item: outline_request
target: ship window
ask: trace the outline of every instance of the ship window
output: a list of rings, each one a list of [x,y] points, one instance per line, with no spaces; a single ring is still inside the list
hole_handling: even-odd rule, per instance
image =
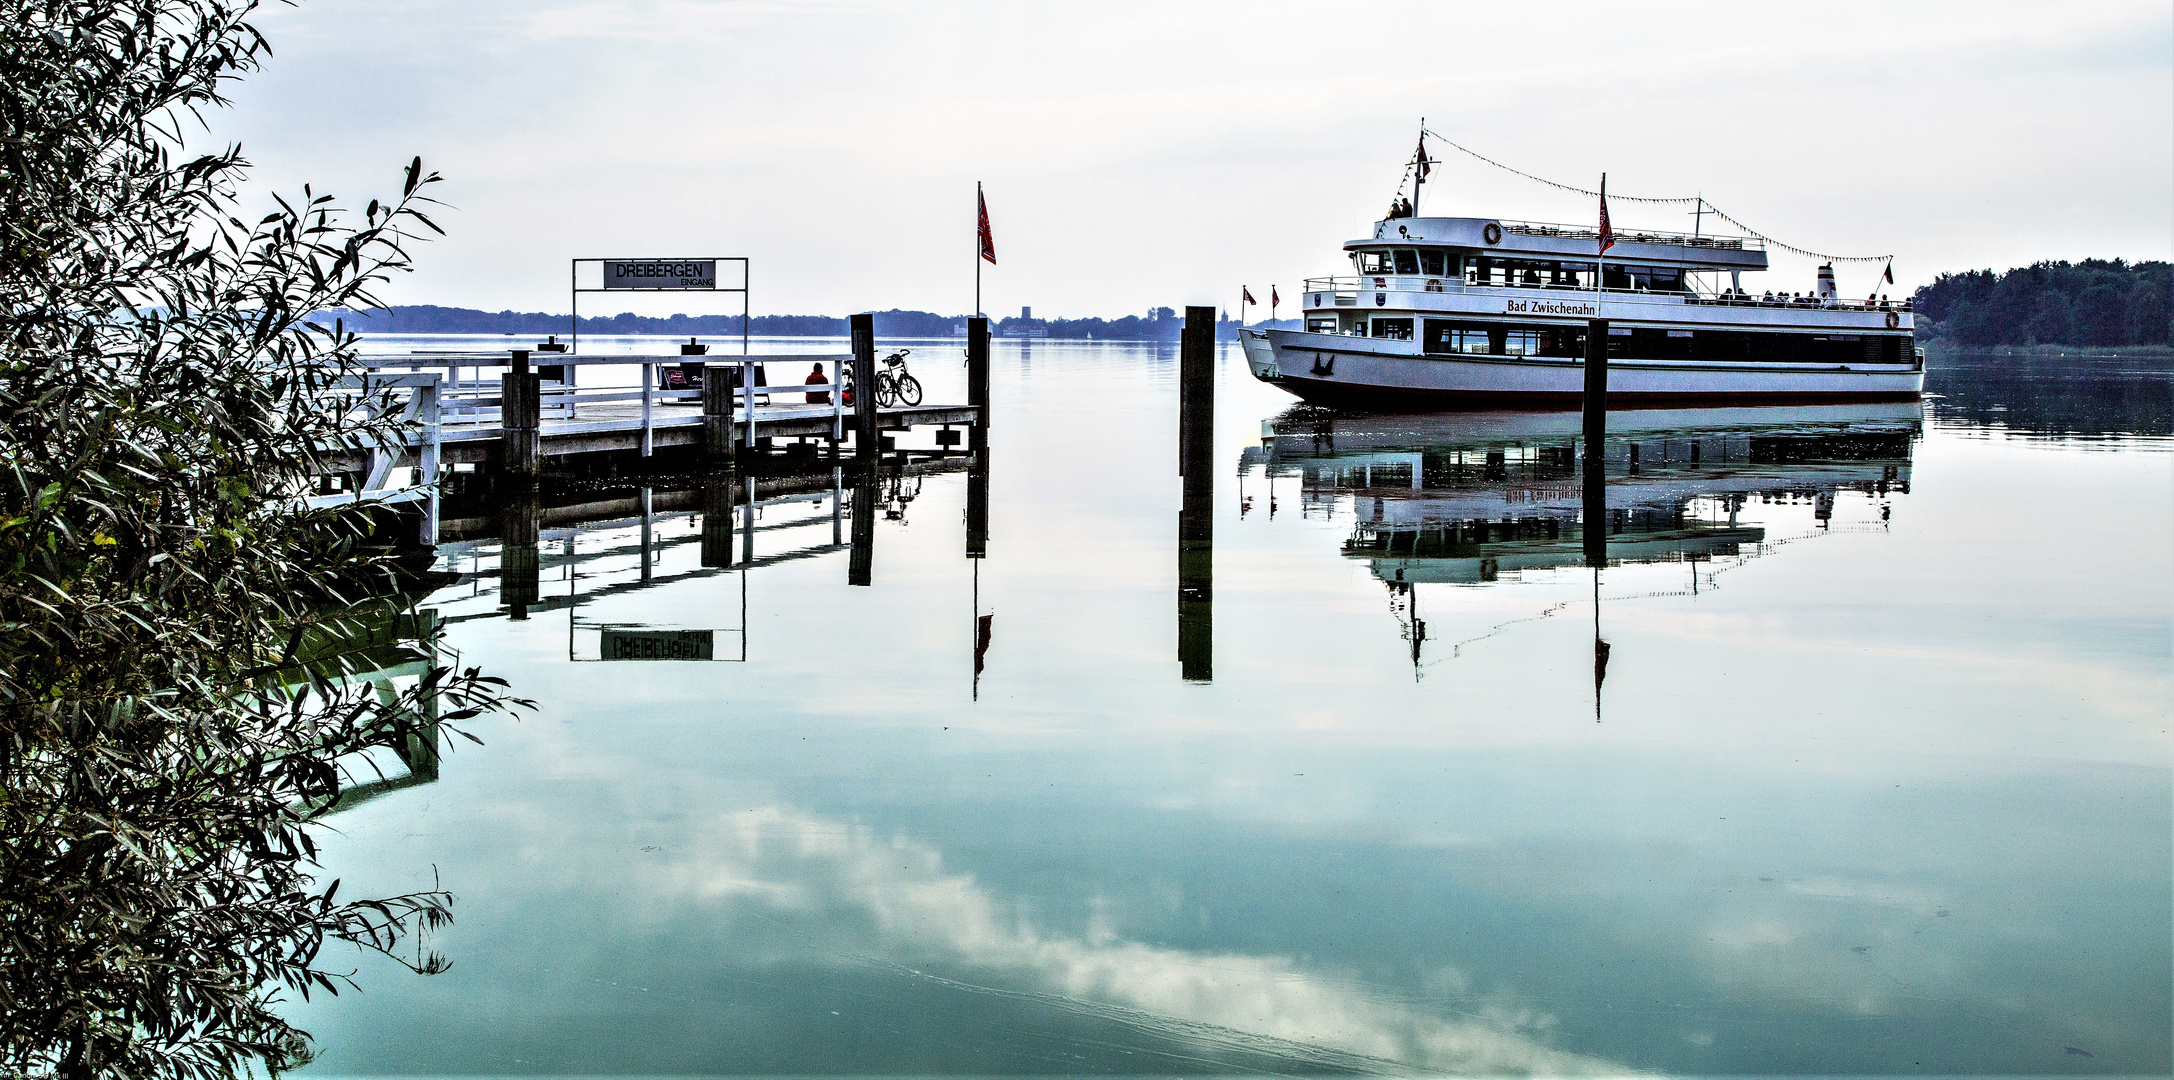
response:
[[[1337,329],[1337,320],[1332,317],[1327,318],[1312,318],[1307,321],[1307,331],[1317,333],[1335,333]]]
[[[1438,278],[1446,275],[1446,253],[1439,250],[1422,250],[1420,253],[1421,271],[1426,276]]]
[[[1409,318],[1377,318],[1372,321],[1371,337],[1394,340],[1411,340],[1413,336],[1413,320]]]
[[[1362,251],[1355,254],[1355,261],[1360,274],[1384,274],[1389,272],[1389,260],[1386,252],[1374,251]]]
[[[1417,249],[1400,248],[1394,250],[1394,256],[1395,274],[1416,275],[1420,273]]]
[[[1520,356],[1538,355],[1540,350],[1540,335],[1538,331],[1522,330],[1510,330],[1504,336],[1503,355]]]

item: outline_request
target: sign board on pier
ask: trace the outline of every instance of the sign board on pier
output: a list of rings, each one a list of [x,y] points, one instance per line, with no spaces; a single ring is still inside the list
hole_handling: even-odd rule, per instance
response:
[[[715,260],[603,260],[603,288],[609,290],[634,289],[672,290],[715,290],[717,286],[717,264]]]
[[[638,630],[606,627],[602,630],[601,659],[608,661],[628,660],[714,660],[714,632],[707,630]]]

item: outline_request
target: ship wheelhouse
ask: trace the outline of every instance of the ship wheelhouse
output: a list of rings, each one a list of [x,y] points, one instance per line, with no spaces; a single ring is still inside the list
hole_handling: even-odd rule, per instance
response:
[[[1598,233],[1594,229],[1490,219],[1417,217],[1379,221],[1372,237],[1344,244],[1355,274],[1307,280],[1303,297],[1306,333],[1414,343],[1420,356],[1583,358],[1587,320],[1604,316],[1611,320],[1608,353],[1612,360],[1916,366],[1908,303],[1892,305],[1877,297],[1846,301],[1835,293],[1831,272],[1823,268],[1814,292],[1793,297],[1746,290],[1743,275],[1768,269],[1767,253],[1756,239],[1647,232],[1620,233],[1604,260],[1594,257]]]

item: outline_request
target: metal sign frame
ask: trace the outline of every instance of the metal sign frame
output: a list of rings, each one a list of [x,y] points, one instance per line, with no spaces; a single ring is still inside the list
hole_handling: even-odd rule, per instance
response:
[[[749,346],[751,265],[748,257],[701,256],[685,257],[652,257],[575,258],[570,261],[571,327],[571,351],[578,354],[579,326],[579,296],[585,293],[645,294],[662,293],[738,293],[742,302],[742,355],[749,355]],[[720,264],[738,264],[740,272],[738,287],[687,288],[675,287],[584,288],[580,286],[580,267],[584,264],[602,265],[614,262],[712,262]]]

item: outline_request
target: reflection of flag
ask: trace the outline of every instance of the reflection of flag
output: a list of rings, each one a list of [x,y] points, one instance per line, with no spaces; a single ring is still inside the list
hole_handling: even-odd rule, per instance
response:
[[[990,222],[985,200],[977,183],[978,231],[980,257],[992,264],[996,263],[996,259]]]
[[[1251,296],[1249,288],[1242,286],[1242,295],[1244,303],[1249,304],[1258,304],[1257,300]]]
[[[984,659],[991,642],[993,630],[993,614],[982,615],[977,618],[976,639],[974,655],[974,672],[977,677],[984,671]]]
[[[1605,198],[1605,174],[1603,174],[1600,191],[1599,242],[1599,254],[1604,254],[1615,242]]]

